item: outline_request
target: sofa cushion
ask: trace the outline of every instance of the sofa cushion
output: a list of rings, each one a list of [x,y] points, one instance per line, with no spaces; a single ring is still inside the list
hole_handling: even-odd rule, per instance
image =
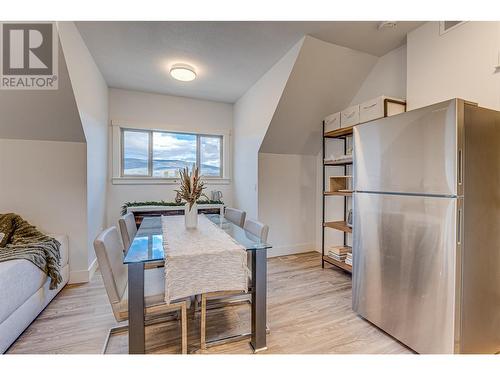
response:
[[[33,294],[19,307],[2,322],[0,324],[0,354],[5,352],[10,346],[23,332],[38,315],[50,302],[56,295],[66,284],[69,278],[69,265],[67,265],[60,270],[64,281],[59,285],[57,289],[51,290],[49,288],[50,282],[47,278],[43,286],[40,288]]]
[[[7,317],[21,305],[43,285],[47,279],[47,275],[31,262],[24,259],[17,259],[0,263],[0,323],[4,321]]]

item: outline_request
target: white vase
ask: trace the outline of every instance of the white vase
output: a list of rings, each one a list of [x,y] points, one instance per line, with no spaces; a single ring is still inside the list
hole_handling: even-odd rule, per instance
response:
[[[189,203],[186,203],[185,206],[185,215],[184,213],[185,219],[185,227],[188,229],[194,229],[197,227],[198,219],[198,212],[197,205],[195,202],[192,206],[190,210]]]

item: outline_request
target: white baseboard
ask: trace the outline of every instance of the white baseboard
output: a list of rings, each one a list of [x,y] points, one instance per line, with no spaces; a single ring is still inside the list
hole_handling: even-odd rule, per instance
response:
[[[98,267],[97,257],[96,259],[95,257],[92,263],[89,268],[89,281],[92,280],[93,277]]]
[[[68,284],[72,284],[85,283],[89,281],[89,271],[87,270],[79,270],[75,271],[70,271],[70,277],[68,283]]]
[[[317,251],[315,243],[308,243],[304,244],[299,244],[282,246],[274,247],[268,251],[268,258],[273,257],[288,255],[308,252],[313,251]]]
[[[97,259],[95,258],[94,260],[87,270],[81,270],[71,271],[70,273],[70,277],[68,283],[69,284],[87,283],[91,280],[98,266]]]

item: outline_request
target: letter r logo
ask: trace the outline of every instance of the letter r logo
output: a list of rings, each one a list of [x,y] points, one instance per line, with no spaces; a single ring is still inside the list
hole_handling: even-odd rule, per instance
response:
[[[2,71],[3,75],[48,75],[52,74],[53,60],[53,39],[52,41],[53,26],[51,23],[29,24],[14,24],[4,23],[2,26],[2,54],[3,58]]]

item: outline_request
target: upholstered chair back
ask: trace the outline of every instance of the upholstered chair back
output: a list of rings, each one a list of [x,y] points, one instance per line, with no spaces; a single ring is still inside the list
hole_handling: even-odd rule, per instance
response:
[[[111,227],[100,233],[94,242],[94,247],[100,269],[108,297],[112,305],[119,303],[122,299],[127,287],[128,277],[127,267],[123,263],[123,251],[118,232],[116,227]]]
[[[260,238],[260,241],[264,243],[267,242],[268,233],[270,228],[266,225],[260,222],[250,219],[246,219],[244,225],[244,229],[250,233]]]
[[[246,212],[238,209],[232,208],[225,208],[225,211],[224,216],[226,219],[239,226],[239,227],[243,227],[245,222]]]
[[[119,219],[119,224],[122,240],[124,246],[124,250],[127,251],[129,248],[137,232],[137,228],[135,220],[133,213],[128,213]]]

